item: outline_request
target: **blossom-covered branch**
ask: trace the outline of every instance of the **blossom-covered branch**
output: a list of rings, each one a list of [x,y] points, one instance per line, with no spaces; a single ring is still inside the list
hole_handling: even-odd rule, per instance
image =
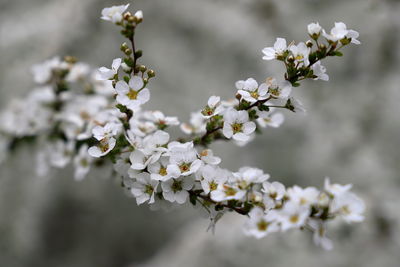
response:
[[[298,87],[301,81],[307,79],[328,81],[329,77],[321,61],[329,57],[342,56],[341,48],[350,44],[359,44],[357,31],[347,29],[345,23],[339,22],[328,33],[317,23],[308,24],[309,41],[294,43],[278,37],[272,47],[267,47],[262,50],[264,60],[276,60],[283,63],[286,70],[281,79],[269,77],[260,83],[252,78],[236,82],[237,92],[234,99],[225,101],[218,96],[211,96],[203,109],[192,113],[190,123],[180,123],[178,118],[164,115],[161,111],[145,111],[142,106],[150,100],[150,83],[156,72],[139,63],[143,53],[135,47],[135,33],[143,19],[142,10],[132,14],[126,10],[130,5],[122,5],[103,9],[101,18],[121,28],[121,35],[127,39],[121,45],[122,57],[112,60],[111,68],[101,67],[93,74],[88,66],[70,57],[63,59],[55,58],[33,67],[34,80],[39,86],[24,99],[13,102],[0,118],[0,149],[11,151],[23,140],[36,140],[38,145],[38,170],[42,175],[51,167],[64,168],[70,161],[75,164],[75,179],[83,179],[91,167],[106,161],[113,162],[116,175],[122,178],[123,185],[136,199],[138,205],[146,203],[154,207],[183,204],[189,202],[193,205],[201,205],[210,215],[210,229],[227,212],[233,211],[248,218],[243,230],[246,234],[259,238],[273,232],[286,231],[293,228],[312,230],[315,243],[327,249],[332,248],[332,242],[325,236],[327,222],[341,218],[348,222],[362,222],[365,207],[363,201],[350,191],[351,185],[332,184],[327,177],[323,188],[293,186],[287,188],[279,182],[270,180],[270,175],[258,168],[244,167],[235,172],[221,168],[222,159],[209,148],[210,143],[220,140],[232,140],[242,147],[255,138],[255,133],[261,133],[261,128],[278,128],[284,121],[284,116],[278,109],[285,109],[295,112],[304,111],[301,102],[290,95],[294,87]],[[174,138],[166,131],[173,126],[178,126],[188,137]],[[32,107],[29,111],[24,107],[28,103]]]

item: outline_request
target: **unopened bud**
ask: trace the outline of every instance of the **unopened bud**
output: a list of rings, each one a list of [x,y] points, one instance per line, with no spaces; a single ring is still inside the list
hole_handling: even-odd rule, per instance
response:
[[[72,56],[65,56],[64,59],[64,61],[68,63],[73,64],[77,62],[77,58]]]
[[[320,44],[319,47],[321,50],[325,50],[326,49],[326,45],[322,44]]]
[[[148,77],[150,78],[155,77],[155,71],[151,69],[150,68],[147,72]]]
[[[120,47],[121,51],[124,51],[129,48],[126,42],[124,42]]]
[[[294,62],[295,60],[295,59],[292,55],[287,58],[288,62]]]
[[[143,65],[140,65],[139,67],[139,71],[144,72],[147,70],[147,67]]]
[[[135,53],[135,58],[140,58],[143,54],[142,50],[137,50]]]
[[[129,48],[126,48],[123,52],[127,55],[129,56],[132,52],[133,51]]]
[[[129,23],[131,23],[135,22],[135,17],[133,16],[131,16],[127,19]]]
[[[306,43],[306,46],[310,48],[313,46],[313,42],[310,40],[309,39]]]
[[[143,12],[140,10],[138,11],[134,14],[135,22],[137,23],[141,23],[143,20]]]
[[[126,20],[130,19],[128,18],[132,16],[132,15],[129,11],[127,12],[125,12],[123,16],[124,19]]]

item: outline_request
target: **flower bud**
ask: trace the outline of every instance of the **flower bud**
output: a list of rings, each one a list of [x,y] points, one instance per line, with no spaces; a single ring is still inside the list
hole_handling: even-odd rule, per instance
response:
[[[127,56],[131,55],[132,51],[130,48],[127,48],[123,51]]]
[[[135,17],[133,16],[131,16],[127,19],[129,23],[131,23],[135,22]]]
[[[65,56],[64,59],[64,61],[71,64],[75,64],[77,62],[77,58],[72,56]]]
[[[127,20],[132,16],[130,12],[128,11],[129,12],[125,12],[123,16],[124,19]]]
[[[147,72],[148,77],[150,78],[155,77],[155,71],[151,69],[150,68]]]
[[[313,42],[310,40],[309,39],[306,43],[306,46],[310,48],[313,46]]]
[[[134,14],[134,19],[137,24],[142,22],[143,20],[143,12],[140,10],[138,11]]]
[[[143,54],[142,50],[137,50],[134,55],[135,55],[135,58],[140,58]]]
[[[287,61],[292,63],[293,61],[294,63],[295,59],[292,55],[288,57],[287,60]]]
[[[120,46],[120,50],[123,51],[124,51],[129,48],[126,42],[125,42]]]
[[[147,67],[143,65],[140,65],[138,68],[140,69],[138,70],[144,73],[147,69]]]
[[[319,47],[319,49],[324,50],[326,50],[326,45],[322,44],[320,44]]]

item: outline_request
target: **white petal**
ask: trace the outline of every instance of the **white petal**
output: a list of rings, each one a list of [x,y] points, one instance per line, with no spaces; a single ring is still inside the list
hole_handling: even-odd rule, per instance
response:
[[[129,88],[128,84],[124,81],[118,81],[116,84],[115,88],[118,94],[125,94],[129,92]]]
[[[121,60],[122,62],[121,58],[117,58],[113,60],[112,65],[112,69],[115,71],[117,71],[119,68],[121,64]]]
[[[175,199],[177,203],[181,204],[185,203],[186,200],[189,195],[190,194],[186,191],[180,191],[175,194]]]
[[[143,88],[144,83],[142,78],[138,76],[132,76],[129,82],[129,84],[130,88],[131,88],[137,91]]]

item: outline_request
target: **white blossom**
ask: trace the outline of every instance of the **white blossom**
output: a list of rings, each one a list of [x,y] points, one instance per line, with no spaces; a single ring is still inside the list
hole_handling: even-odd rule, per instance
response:
[[[261,190],[265,195],[274,200],[281,200],[284,196],[286,192],[285,190],[285,186],[281,183],[275,181],[271,183],[267,181],[263,183],[263,189]]]
[[[319,24],[318,22],[314,23],[310,23],[307,27],[308,32],[310,36],[314,38],[314,37],[318,37],[320,34],[322,30],[322,28]]]
[[[205,149],[201,151],[199,155],[201,160],[206,164],[214,165],[218,165],[221,161],[221,158],[214,156],[213,151],[210,149]]]
[[[324,189],[329,193],[334,196],[339,196],[344,193],[349,192],[352,187],[352,185],[350,184],[345,185],[335,184],[331,184],[330,179],[329,177],[326,177],[324,183]]]
[[[301,65],[307,66],[310,64],[309,60],[310,48],[303,42],[301,42],[296,45],[293,44],[289,46],[289,49],[292,54],[294,58],[296,63],[301,63]]]
[[[124,81],[118,81],[115,88],[118,94],[116,98],[117,102],[125,106],[134,111],[138,109],[142,105],[149,101],[150,97],[150,92],[148,88],[144,88],[144,83],[142,78],[138,76],[132,76],[128,84]]]
[[[268,78],[266,84],[267,84],[269,89],[268,90],[269,94],[274,97],[280,99],[287,99],[289,96],[292,90],[292,86],[290,82],[286,81],[286,80],[279,83],[277,81],[275,78]]]
[[[247,189],[248,187],[254,183],[262,184],[264,182],[269,179],[270,175],[268,174],[264,174],[263,170],[257,168],[247,167],[241,167],[238,172],[233,173],[234,176],[236,180],[235,182],[238,184],[239,188],[243,189]]]
[[[336,196],[335,196],[331,204],[331,211],[341,216],[345,221],[349,223],[354,222],[360,222],[364,220],[363,214],[365,210],[365,205],[363,201],[352,192],[346,192]]]
[[[286,50],[287,52],[287,44],[285,39],[283,38],[277,38],[275,43],[273,47],[267,47],[262,50],[263,55],[264,53],[263,59],[266,60],[272,60],[278,58],[278,57],[283,55]]]
[[[329,80],[329,76],[326,73],[326,68],[322,65],[320,61],[318,61],[312,65],[313,74],[317,77],[313,79],[316,80],[320,80],[327,81]]]
[[[251,103],[257,102],[258,101],[267,99],[269,95],[268,92],[268,86],[264,83],[263,83],[259,86],[257,82],[257,81],[252,78],[250,78],[245,81],[241,80],[237,82],[236,83],[236,87],[238,90],[238,94],[241,95],[243,99]]]
[[[281,113],[274,113],[272,114],[268,112],[262,111],[260,112],[258,112],[258,114],[259,118],[256,120],[259,125],[264,128],[269,127],[277,128],[281,126],[285,119],[284,115]]]
[[[65,61],[61,61],[59,57],[55,57],[41,63],[33,65],[31,69],[35,83],[42,84],[49,82],[52,76],[52,74],[53,70],[57,69],[61,69],[65,70],[68,69],[68,65]]]
[[[56,142],[50,143],[49,143],[47,147],[47,151],[51,166],[59,168],[63,168],[67,166],[70,162],[72,158],[75,144],[73,141],[66,142],[61,140],[57,140]]]
[[[101,19],[115,23],[121,22],[123,18],[123,14],[129,6],[129,4],[125,5],[113,6],[112,7],[104,8],[101,13],[102,15]]]
[[[326,250],[331,250],[333,249],[333,245],[332,241],[328,238],[326,236],[326,224],[320,221],[312,220],[310,220],[308,224],[313,230],[314,231],[313,236],[313,241],[316,245],[321,247]]]
[[[167,167],[167,173],[173,177],[176,178],[180,176],[187,176],[192,174],[196,172],[202,165],[202,161],[198,157],[197,152],[194,148],[192,142],[183,143],[175,142],[171,142],[168,146],[169,153],[170,157],[170,163]]]
[[[162,157],[157,161],[148,165],[148,168],[147,168],[151,176],[151,179],[159,181],[166,181],[172,178],[172,177],[167,171],[167,167],[169,164],[169,158],[167,157]]]
[[[317,203],[318,199],[318,195],[320,194],[319,190],[313,187],[302,188],[298,186],[295,185],[287,190],[287,194],[289,198],[292,203],[295,203],[300,206],[309,206]]]
[[[249,218],[244,226],[244,233],[249,236],[253,236],[258,239],[265,237],[268,233],[275,232],[279,231],[279,227],[276,221],[273,213],[269,213],[265,214],[263,210],[258,207],[256,207],[251,210],[249,214]]]
[[[241,189],[236,185],[225,183],[219,183],[216,190],[211,191],[211,199],[217,202],[227,201],[228,200],[240,200],[244,198],[246,194],[246,191]]]
[[[190,135],[195,134],[201,134],[206,132],[206,119],[200,111],[196,112],[192,112],[191,115],[190,124],[184,123],[181,124],[180,127],[182,131],[186,134]]]
[[[88,152],[90,156],[98,158],[106,155],[107,154],[115,147],[116,143],[116,139],[114,138],[105,138],[101,140],[98,145],[90,147],[88,151]]]
[[[347,28],[346,24],[342,22],[335,22],[335,26],[331,29],[330,35],[324,31],[323,32],[323,36],[330,41],[334,42],[347,38],[351,39],[351,43],[358,44],[356,45],[360,44],[360,42],[357,38],[359,37],[359,33],[356,31],[348,29]]]
[[[179,125],[179,121],[177,117],[167,116],[165,116],[161,111],[155,110],[157,111],[151,111],[144,113],[144,117],[149,120],[157,124],[159,128],[162,127],[160,128],[167,126],[172,126]]]
[[[74,175],[75,179],[79,181],[85,178],[86,174],[87,175],[90,170],[91,164],[93,160],[93,158],[89,156],[88,150],[88,146],[89,145],[85,144],[80,147],[78,154],[74,157],[75,174]]]
[[[130,190],[136,199],[137,204],[139,205],[147,201],[150,205],[151,204],[155,202],[155,194],[157,191],[157,189],[159,182],[151,179],[149,174],[144,172],[139,174],[135,175],[136,181],[137,182],[133,182]]]
[[[249,120],[249,116],[247,111],[239,111],[232,109],[228,109],[224,115],[224,119],[223,132],[224,136],[228,138],[232,138],[237,141],[241,141],[245,142],[250,139],[250,135],[255,131],[256,127],[255,123]]]
[[[224,109],[221,104],[220,97],[218,96],[211,96],[208,100],[207,106],[201,111],[201,113],[205,118],[209,118],[213,116],[217,115],[223,112]]]
[[[185,203],[189,195],[188,191],[193,188],[194,182],[193,178],[189,177],[183,177],[181,178],[172,179],[165,181],[161,182],[162,193],[165,200],[172,202],[178,202],[176,203],[181,204]]]
[[[226,170],[221,169],[218,167],[209,165],[205,165],[207,166],[202,167],[200,171],[198,173],[198,179],[200,180],[201,186],[205,194],[209,194],[211,192],[215,190],[217,190],[218,186],[224,184],[228,179],[229,174],[228,174]]]
[[[292,202],[287,202],[281,210],[277,211],[277,212],[276,216],[278,221],[280,222],[282,231],[285,231],[291,228],[298,228],[304,225],[305,222],[310,213],[310,208],[307,206],[302,205],[298,205]]]
[[[289,102],[292,111],[295,112],[301,112],[305,113],[306,111],[301,101],[296,98],[292,97],[288,99],[288,104]]]
[[[107,80],[113,78],[118,72],[118,70],[121,65],[121,58],[117,58],[113,60],[112,64],[111,69],[109,69],[103,66],[98,69],[99,73],[99,75],[98,79],[101,80]]]

